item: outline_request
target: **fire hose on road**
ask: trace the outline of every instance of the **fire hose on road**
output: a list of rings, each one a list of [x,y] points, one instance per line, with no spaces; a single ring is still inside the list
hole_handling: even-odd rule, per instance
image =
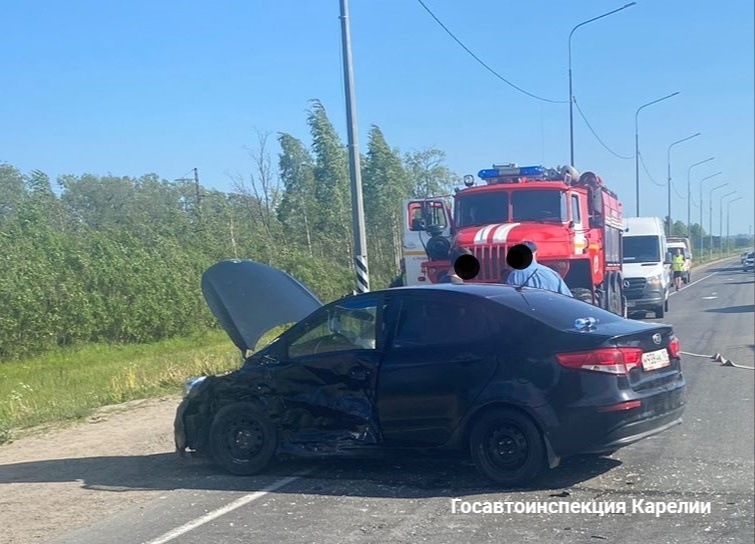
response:
[[[681,354],[693,357],[704,358],[717,362],[721,363],[720,367],[721,366],[728,366],[742,369],[755,370],[755,368],[746,366],[738,365],[728,359],[724,357],[719,353],[717,353],[714,355],[709,355],[697,354],[681,351]]]

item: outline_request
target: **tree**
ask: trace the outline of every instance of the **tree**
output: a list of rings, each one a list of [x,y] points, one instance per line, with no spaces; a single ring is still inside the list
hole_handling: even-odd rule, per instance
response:
[[[24,178],[19,170],[8,164],[4,163],[0,163],[0,225],[11,218],[18,210],[26,194]]]
[[[279,173],[283,188],[283,193],[278,211],[278,217],[291,238],[298,240],[303,232],[307,249],[310,256],[314,256],[313,247],[314,235],[312,229],[312,221],[318,214],[315,193],[315,184],[314,163],[311,155],[301,141],[286,133],[281,133],[278,139],[281,149],[279,157]]]
[[[445,166],[445,152],[433,148],[405,154],[405,166],[413,183],[412,198],[423,198],[442,195],[450,193],[454,185],[458,184],[460,178]]]
[[[402,246],[403,220],[402,201],[412,195],[412,182],[403,164],[399,152],[388,145],[379,127],[373,125],[370,131],[364,168],[363,183],[366,228],[368,233],[368,255],[373,255],[370,259],[372,273],[380,280],[388,282],[398,269]]]
[[[353,266],[353,248],[351,222],[351,205],[347,153],[330,121],[322,104],[315,100],[309,113],[308,120],[313,141],[312,146],[315,159],[314,175],[315,185],[314,195],[319,214],[314,218],[313,225],[321,234],[328,255],[332,255],[337,263]]]

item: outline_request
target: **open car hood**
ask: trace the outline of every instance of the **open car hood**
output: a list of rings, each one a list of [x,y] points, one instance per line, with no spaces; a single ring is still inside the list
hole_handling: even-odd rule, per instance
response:
[[[284,324],[297,322],[322,306],[322,302],[302,284],[288,274],[270,266],[249,260],[225,260],[217,263],[204,272],[201,285],[203,294],[209,307],[236,346],[242,351],[253,350],[262,336],[273,328]]]

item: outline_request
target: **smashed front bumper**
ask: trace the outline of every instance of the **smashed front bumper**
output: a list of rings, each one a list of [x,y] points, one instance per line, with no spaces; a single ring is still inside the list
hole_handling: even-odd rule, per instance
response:
[[[206,449],[207,435],[208,430],[205,422],[206,418],[199,413],[197,402],[190,399],[184,399],[177,409],[174,424],[174,441],[177,453],[181,456],[186,456],[187,452],[195,455],[203,455]]]

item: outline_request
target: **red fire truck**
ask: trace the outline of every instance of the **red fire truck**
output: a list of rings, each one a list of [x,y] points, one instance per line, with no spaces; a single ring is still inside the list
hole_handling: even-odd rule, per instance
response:
[[[435,283],[453,266],[448,257],[453,244],[470,250],[480,262],[480,274],[470,282],[503,283],[511,269],[506,262],[506,252],[512,246],[531,239],[538,245],[538,261],[558,271],[575,297],[621,315],[626,315],[626,301],[623,294],[622,261],[622,206],[617,196],[605,186],[603,180],[592,172],[579,173],[573,167],[551,168],[505,164],[482,170],[477,175],[484,182],[477,184],[473,175],[464,176],[465,188],[456,190],[456,195],[405,201],[404,254],[407,286]]]

